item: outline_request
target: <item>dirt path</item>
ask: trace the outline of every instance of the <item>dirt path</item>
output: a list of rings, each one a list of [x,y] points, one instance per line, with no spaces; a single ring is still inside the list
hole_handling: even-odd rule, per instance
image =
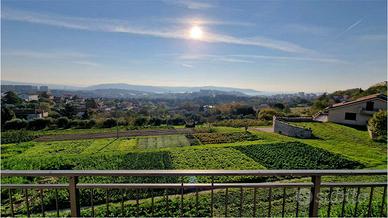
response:
[[[273,127],[252,127],[250,128],[249,129],[249,130],[253,130],[257,131],[266,132],[272,133],[274,132]]]
[[[74,134],[70,134],[54,135],[42,136],[34,140],[34,141],[43,142],[53,141],[72,140],[91,139],[110,138],[114,138],[117,136],[116,132],[112,132],[108,133],[96,133]],[[144,136],[167,135],[180,134],[187,134],[194,133],[194,130],[189,128],[183,128],[181,129],[177,129],[155,130],[136,130],[122,131],[118,133],[119,137],[123,137]]]

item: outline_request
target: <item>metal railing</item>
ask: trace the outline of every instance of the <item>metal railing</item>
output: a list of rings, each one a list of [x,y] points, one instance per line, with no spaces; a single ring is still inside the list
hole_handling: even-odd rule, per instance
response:
[[[327,215],[330,216],[330,212],[332,205],[332,198],[333,188],[342,187],[345,195],[347,190],[353,188],[357,188],[357,200],[355,204],[355,215],[357,215],[358,200],[361,188],[370,188],[370,192],[367,216],[371,216],[373,195],[375,187],[383,187],[383,192],[380,210],[380,216],[384,216],[386,197],[386,192],[387,186],[386,182],[363,183],[359,182],[355,183],[326,183],[322,182],[322,176],[368,176],[387,175],[387,171],[383,170],[3,170],[0,177],[43,177],[68,178],[68,184],[1,184],[2,194],[4,189],[9,189],[9,199],[10,215],[15,216],[12,190],[24,190],[24,197],[27,216],[32,215],[29,206],[30,201],[28,193],[28,189],[39,190],[39,196],[41,199],[41,210],[43,217],[45,214],[43,190],[54,190],[56,199],[56,208],[57,216],[59,216],[58,197],[58,189],[67,189],[69,192],[70,209],[72,218],[81,216],[80,197],[80,189],[104,189],[108,190],[115,189],[123,190],[156,189],[172,189],[179,190],[181,217],[183,214],[183,203],[185,191],[195,190],[196,198],[196,205],[198,205],[198,190],[207,190],[210,194],[210,216],[213,216],[214,198],[214,191],[218,189],[225,189],[225,216],[227,216],[228,206],[228,189],[235,188],[240,189],[240,215],[241,217],[243,204],[243,188],[251,188],[254,190],[253,209],[253,216],[256,216],[257,204],[256,193],[257,189],[268,189],[268,216],[271,216],[272,189],[279,188],[283,188],[282,217],[285,213],[285,206],[286,188],[293,188],[298,190],[298,200],[296,203],[296,216],[298,216],[299,200],[300,188],[310,188],[310,196],[308,210],[308,216],[317,218],[320,201],[321,188],[329,188],[329,199],[327,209]],[[175,177],[182,178],[191,176],[210,177],[211,183],[185,183],[183,179],[178,183],[79,183],[79,177]],[[281,182],[219,183],[215,182],[215,178],[222,176],[249,176],[257,178],[264,177],[298,178],[307,177],[311,178],[311,182],[293,182],[289,179],[287,183]],[[90,194],[92,213],[94,217],[93,191]],[[345,196],[342,205],[342,216],[344,213],[346,201]],[[109,210],[109,201],[108,194],[106,198],[107,206],[107,210]],[[154,205],[154,196],[152,196],[152,212]],[[139,199],[137,194],[136,203],[138,207]],[[122,203],[122,211],[124,204]]]

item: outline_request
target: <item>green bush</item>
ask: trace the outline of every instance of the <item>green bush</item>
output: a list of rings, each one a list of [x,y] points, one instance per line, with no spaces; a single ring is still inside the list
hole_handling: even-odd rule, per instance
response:
[[[368,121],[368,128],[371,133],[373,139],[378,140],[387,140],[387,111],[381,110],[378,112],[374,113],[372,118]]]
[[[28,124],[26,120],[18,119],[11,119],[13,120],[6,121],[4,127],[7,130],[19,130],[27,127]]]
[[[33,130],[40,130],[44,129],[50,125],[51,121],[51,119],[47,119],[37,118],[39,119],[35,119],[28,122],[28,129]]]
[[[68,128],[69,126],[70,121],[69,120],[67,117],[61,117],[57,119],[57,126],[60,128]]]
[[[113,127],[117,125],[117,121],[116,120],[112,118],[107,118],[109,119],[104,120],[103,124],[103,128],[109,128]]]
[[[134,122],[134,126],[144,126],[148,124],[148,119],[145,117],[140,117],[136,118]]]
[[[18,130],[14,131],[10,131],[2,132],[1,137],[1,144],[18,143],[23,142],[30,141],[34,139],[39,136],[37,134],[33,134],[30,132],[23,130]]]
[[[225,126],[239,128],[239,127],[254,126],[264,126],[269,124],[268,121],[263,120],[247,119],[231,119],[229,120],[224,120],[213,123],[214,126]]]
[[[85,127],[90,128],[91,128],[95,126],[96,126],[97,123],[96,120],[92,119],[87,121],[87,126]]]
[[[274,115],[275,116],[280,116],[284,115],[283,113],[271,108],[264,108],[263,110],[262,108],[258,114],[258,119],[261,120],[268,121],[272,121]]]

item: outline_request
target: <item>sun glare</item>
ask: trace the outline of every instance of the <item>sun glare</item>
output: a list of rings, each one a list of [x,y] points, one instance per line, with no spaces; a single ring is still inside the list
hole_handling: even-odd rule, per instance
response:
[[[190,38],[195,39],[201,39],[203,35],[203,33],[202,29],[198,26],[193,26],[190,31]]]

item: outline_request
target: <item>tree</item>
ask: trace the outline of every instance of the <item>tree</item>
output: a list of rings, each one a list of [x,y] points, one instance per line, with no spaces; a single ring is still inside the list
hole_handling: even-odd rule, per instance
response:
[[[141,116],[141,117],[136,118],[134,122],[134,125],[137,126],[144,126],[148,124],[148,119],[145,117]]]
[[[19,119],[11,119],[13,120],[6,121],[4,125],[4,128],[7,130],[19,130],[24,128],[27,127],[27,121]]]
[[[285,108],[284,104],[280,103],[275,103],[274,106],[274,108],[281,110],[283,110]]]
[[[39,97],[39,102],[52,103],[51,99],[50,101],[50,96],[47,92],[43,92],[39,94],[38,99]]]
[[[276,109],[268,108],[263,108],[265,109],[261,109],[258,115],[258,119],[261,120],[269,121],[273,119],[273,116],[279,116],[283,115],[282,113],[275,110]]]
[[[153,117],[149,120],[148,124],[154,126],[160,126],[162,124],[163,120],[157,117]]]
[[[61,117],[59,118],[58,118],[57,122],[57,126],[60,128],[68,128],[69,124],[69,119],[66,117]]]
[[[113,127],[117,125],[117,121],[116,120],[112,118],[110,118],[106,119],[103,123],[103,127],[105,128],[109,128]]]
[[[28,122],[28,129],[35,130],[40,130],[44,129],[50,124],[50,120],[49,119],[45,119],[39,118],[37,119],[35,119]]]
[[[2,107],[1,110],[1,125],[3,126],[5,122],[10,120],[14,118],[15,118],[15,114],[14,113],[10,108],[6,107]]]
[[[70,118],[72,118],[76,113],[76,108],[73,104],[69,103],[67,103],[62,111],[62,114],[67,117]]]
[[[42,110],[46,112],[50,112],[51,108],[50,109],[50,104],[46,102],[40,102],[39,105],[39,109]]]
[[[368,121],[368,128],[371,133],[373,139],[380,140],[387,140],[387,111],[381,110],[373,114],[372,118]]]
[[[7,91],[9,92],[6,92],[4,97],[2,99],[3,102],[7,104],[15,104],[13,105],[21,104],[23,100],[19,97],[18,96],[17,94],[11,91]]]
[[[98,106],[96,101],[94,100],[96,99],[91,98],[90,99],[86,99],[86,103],[84,104],[86,104],[86,108],[90,109],[88,108],[90,108],[94,109],[98,107],[96,106]]]

